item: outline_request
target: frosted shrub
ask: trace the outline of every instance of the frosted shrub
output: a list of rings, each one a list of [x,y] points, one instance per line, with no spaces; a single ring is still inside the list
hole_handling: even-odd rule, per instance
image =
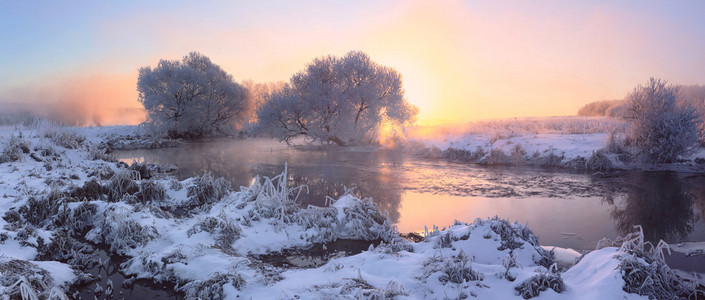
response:
[[[524,164],[527,153],[520,144],[516,144],[511,150],[509,157],[509,160],[511,164],[515,165],[519,165]]]
[[[139,172],[131,170],[121,169],[113,175],[109,182],[105,186],[107,197],[108,202],[117,202],[122,200],[123,196],[128,195],[134,195],[139,191],[139,187],[136,180],[140,180]]]
[[[209,172],[195,178],[192,185],[187,188],[187,194],[190,200],[196,205],[201,205],[221,200],[231,189],[231,183],[221,177],[216,179]]]
[[[636,149],[636,153],[643,161],[657,163],[671,163],[676,161],[679,156],[686,155],[692,152],[698,141],[698,130],[702,122],[693,108],[687,105],[677,105],[676,100],[679,87],[666,85],[666,81],[659,79],[651,78],[646,84],[637,86],[626,98],[627,106],[627,112],[626,117],[629,123],[629,129],[624,143]]]
[[[445,159],[464,161],[466,162],[475,160],[476,159],[474,155],[471,151],[462,149],[456,149],[451,147],[444,151],[442,153],[441,157]]]
[[[488,165],[495,165],[506,164],[509,160],[508,156],[500,149],[494,148],[489,151],[479,162]]]
[[[590,170],[603,172],[605,171],[612,170],[614,167],[612,162],[607,156],[603,149],[593,152],[586,162],[586,168]]]

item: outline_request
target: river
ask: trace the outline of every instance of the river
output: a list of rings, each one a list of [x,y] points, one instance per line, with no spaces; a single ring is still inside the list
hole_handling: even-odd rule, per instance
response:
[[[612,239],[633,231],[633,225],[642,224],[646,238],[655,242],[662,239],[670,243],[685,241],[705,241],[705,174],[635,171],[625,171],[598,176],[589,172],[531,167],[490,167],[464,163],[424,159],[399,151],[359,148],[329,150],[292,148],[268,139],[207,141],[171,148],[119,151],[114,153],[117,159],[127,162],[135,161],[179,167],[175,175],[181,179],[202,174],[209,171],[230,181],[234,187],[249,186],[256,175],[271,176],[278,174],[288,165],[290,185],[308,185],[309,193],[300,198],[303,204],[323,205],[325,196],[336,198],[350,188],[358,196],[372,198],[397,226],[400,232],[420,232],[435,225],[441,228],[452,224],[455,219],[471,223],[474,219],[496,216],[529,225],[540,238],[541,244],[584,250],[592,250],[601,238]]]

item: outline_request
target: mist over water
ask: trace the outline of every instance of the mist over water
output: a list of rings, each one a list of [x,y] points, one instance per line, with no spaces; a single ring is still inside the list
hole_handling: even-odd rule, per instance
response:
[[[585,172],[528,167],[488,167],[437,160],[418,159],[400,151],[388,151],[366,148],[359,148],[334,151],[289,148],[284,144],[269,140],[253,139],[249,140],[221,140],[196,143],[176,148],[125,151],[115,152],[116,157],[129,163],[133,160],[179,167],[175,175],[181,179],[199,175],[209,171],[232,182],[234,187],[249,186],[258,175],[271,177],[282,172],[287,162],[289,170],[289,183],[294,186],[307,185],[309,192],[300,196],[301,204],[324,205],[326,196],[337,198],[348,190],[361,197],[371,197],[398,227],[400,232],[423,231],[425,226],[447,227],[456,219],[469,223],[475,219],[496,216],[528,224],[540,237],[541,244],[580,249],[593,249],[599,239],[616,237],[634,231],[633,225],[642,224],[647,239],[656,242],[661,238],[670,243],[682,241],[705,241],[705,176],[662,172],[622,172],[610,177],[597,177]]]

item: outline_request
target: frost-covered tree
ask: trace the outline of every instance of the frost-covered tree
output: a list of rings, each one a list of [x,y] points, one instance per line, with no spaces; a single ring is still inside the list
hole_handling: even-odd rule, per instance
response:
[[[685,104],[690,106],[694,108],[698,114],[701,121],[699,132],[699,137],[701,145],[705,145],[705,86],[699,85],[689,85],[685,86],[681,86],[679,90],[678,97],[681,105]]]
[[[640,157],[647,161],[657,163],[666,163],[675,162],[678,156],[689,154],[696,147],[698,139],[698,131],[701,121],[693,108],[688,105],[677,105],[678,86],[668,85],[666,81],[652,77],[646,84],[637,86],[626,98],[627,108],[626,117],[630,125],[624,144],[633,146]]]
[[[343,57],[327,56],[314,59],[305,69],[292,76],[288,84],[270,96],[268,100],[257,110],[259,129],[287,142],[296,136],[305,136],[311,140],[323,143],[334,143],[338,145],[367,144],[378,142],[381,126],[389,124],[400,128],[414,122],[419,110],[405,99],[401,76],[395,69],[381,65],[371,60],[367,54],[357,51],[351,51]]]
[[[160,134],[172,137],[194,137],[219,134],[225,134],[231,131],[233,125],[242,121],[247,104],[246,99],[246,90],[232,80],[232,76],[228,74],[207,57],[197,52],[191,52],[180,60],[160,60],[156,68],[146,67],[140,68],[137,86],[140,101],[148,113],[148,119],[145,123],[153,128]]]

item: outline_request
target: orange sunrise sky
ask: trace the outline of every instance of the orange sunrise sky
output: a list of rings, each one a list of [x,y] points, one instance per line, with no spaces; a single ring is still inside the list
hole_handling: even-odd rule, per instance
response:
[[[635,86],[652,76],[683,84],[705,84],[705,23],[701,15],[705,10],[705,2],[687,1],[454,1],[265,1],[255,2],[210,1],[100,2],[82,1],[65,3],[49,2],[13,1],[0,3],[0,101],[76,107],[76,113],[95,113],[117,107],[139,107],[136,90],[137,68],[156,64],[159,59],[178,59],[190,51],[198,51],[208,56],[239,81],[251,79],[257,82],[285,81],[314,57],[331,54],[342,55],[351,50],[363,50],[378,62],[395,68],[403,75],[407,99],[420,108],[420,125],[494,118],[574,115],[579,107],[591,101],[621,98]]]

